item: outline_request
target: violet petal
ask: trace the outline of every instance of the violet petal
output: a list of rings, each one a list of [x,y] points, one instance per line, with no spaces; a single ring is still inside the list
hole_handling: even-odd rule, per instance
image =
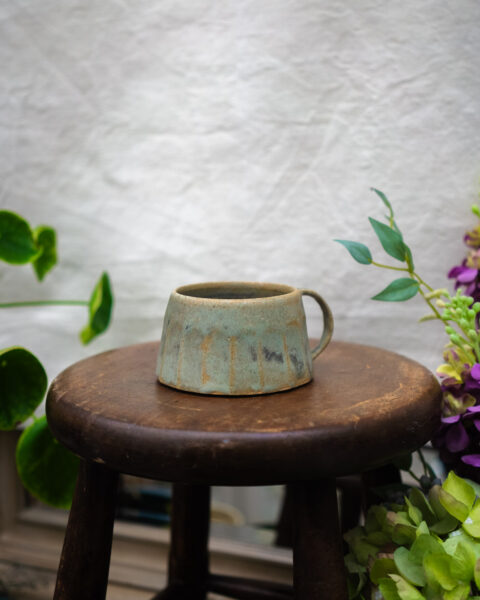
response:
[[[473,365],[470,372],[471,376],[475,379],[480,380],[480,364],[478,363],[477,363]]]
[[[452,267],[448,273],[448,277],[451,278],[457,278],[458,275],[464,271],[465,267],[464,267],[460,265]]]
[[[447,417],[442,417],[441,422],[447,424],[451,424],[455,423],[459,421],[461,417],[461,415],[455,415]]]
[[[465,455],[461,457],[462,462],[466,464],[471,465],[475,467],[480,467],[480,454],[473,454],[471,455]]]
[[[458,274],[457,279],[459,282],[464,283],[469,283],[475,280],[475,279],[478,275],[478,270],[473,268],[466,267],[464,268],[463,268],[462,272]]]
[[[468,435],[462,423],[460,422],[451,426],[447,432],[445,438],[446,445],[447,449],[451,452],[459,452],[463,450],[468,447],[470,440]]]

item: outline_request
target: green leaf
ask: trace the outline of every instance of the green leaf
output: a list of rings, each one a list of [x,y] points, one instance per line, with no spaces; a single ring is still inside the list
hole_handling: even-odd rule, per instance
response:
[[[480,538],[480,501],[477,500],[473,508],[470,512],[468,516],[465,520],[463,524],[463,529],[470,535],[474,538]]]
[[[443,554],[430,554],[425,557],[423,561],[426,576],[429,581],[437,582],[445,590],[453,590],[457,585],[456,579],[451,575],[450,568],[451,557],[445,553]]]
[[[408,510],[407,510],[409,518],[410,518],[417,527],[419,526],[423,519],[422,517],[422,513],[419,508],[413,505],[408,498],[405,498]]]
[[[480,484],[467,478],[463,478],[463,480],[467,482],[474,490],[477,497],[480,497]]]
[[[474,578],[475,584],[480,590],[480,558],[477,560],[475,564],[474,571]]]
[[[403,241],[401,234],[388,226],[373,218],[369,217],[370,222],[385,251],[394,258],[402,262],[406,262],[407,248]]]
[[[425,597],[414,587],[409,583],[402,577],[398,575],[390,575],[390,578],[395,582],[398,594],[401,600],[425,600]]]
[[[439,499],[443,506],[451,515],[457,519],[462,522],[468,517],[469,511],[469,507],[462,502],[456,499],[449,493],[442,488],[439,493]]]
[[[409,557],[412,562],[420,565],[425,557],[431,554],[446,554],[441,542],[437,540],[434,536],[424,534],[419,536],[412,545]]]
[[[412,253],[409,247],[405,244],[406,253],[406,257],[405,259],[408,266],[411,272],[415,271],[414,270],[414,265]]]
[[[416,537],[416,530],[415,526],[408,525],[402,524],[398,524],[394,526],[391,537],[394,542],[399,545],[410,545],[415,541]]]
[[[377,189],[372,187],[371,190],[377,194],[389,211],[390,215],[390,219],[391,217],[393,220],[394,215],[392,206],[385,194],[381,191]]]
[[[42,365],[36,357],[26,349],[19,347],[12,347],[0,351],[0,430],[9,430],[14,429],[16,425],[28,418],[42,401],[47,388],[47,376]]]
[[[388,578],[383,579],[379,580],[379,588],[381,593],[384,600],[402,600],[398,593],[396,583],[392,579]]]
[[[46,417],[38,419],[22,433],[17,445],[16,454],[17,469],[23,484],[28,491],[37,498],[46,503],[59,508],[69,508],[72,500],[78,469],[79,459],[56,440],[49,430]]]
[[[1,209],[0,214],[0,259],[12,264],[24,264],[33,260],[38,252],[31,229],[27,222],[21,217],[15,213]]]
[[[451,566],[450,565],[452,577],[461,582],[470,582],[473,578],[476,559],[475,553],[469,544],[460,541],[456,548],[455,554],[452,555]]]
[[[81,331],[80,336],[81,340],[85,345],[97,336],[102,333],[108,328],[110,321],[113,303],[113,297],[108,275],[105,271],[96,284],[89,302],[89,321],[85,328]]]
[[[378,505],[372,505],[368,510],[365,521],[365,530],[367,534],[375,532],[381,531],[383,525],[385,521],[387,514],[387,510],[384,506]]]
[[[370,251],[367,246],[361,243],[352,241],[343,240],[335,239],[335,241],[343,245],[349,252],[354,259],[358,262],[362,264],[372,264],[372,257]]]
[[[413,505],[420,509],[423,518],[429,526],[437,521],[437,519],[433,509],[430,503],[422,492],[419,488],[412,487],[409,494],[409,499],[412,504]]]
[[[431,487],[431,488],[428,494],[428,498],[433,510],[434,510],[435,514],[438,519],[443,519],[449,514],[442,505],[439,499],[439,493],[441,489],[441,485],[435,485]]]
[[[438,535],[444,535],[453,531],[458,527],[459,522],[454,516],[447,513],[445,517],[430,527],[430,530],[434,533]]]
[[[399,278],[390,283],[384,290],[372,298],[373,300],[386,301],[405,301],[411,298],[417,294],[419,289],[419,283],[409,278]]]
[[[469,597],[471,600],[470,591],[470,585],[462,583],[452,590],[445,592],[444,597],[443,595],[443,600],[467,600]]]
[[[426,521],[422,521],[419,525],[416,531],[416,535],[417,539],[420,535],[429,535],[430,531]]]
[[[397,568],[393,559],[384,557],[376,560],[375,561],[372,566],[369,573],[370,579],[375,585],[378,585],[379,581],[384,578],[391,574],[397,574],[398,572]]]
[[[358,563],[352,553],[349,553],[344,556],[344,560],[346,568],[349,573],[358,573],[356,574],[366,573],[367,570],[366,567]]]
[[[362,565],[367,565],[369,557],[375,557],[378,551],[378,547],[366,542],[362,527],[358,526],[345,533],[344,538],[348,545],[357,562]]]
[[[383,546],[391,541],[391,537],[382,531],[375,531],[367,534],[365,540],[369,543],[374,545],[378,547],[382,547]]]
[[[45,276],[57,263],[56,242],[56,233],[53,228],[46,226],[38,226],[33,232],[35,243],[39,253],[34,259],[32,264],[37,277],[39,281],[42,281]]]
[[[468,513],[472,508],[476,495],[473,487],[460,477],[456,475],[453,471],[450,471],[446,479],[442,485],[442,490],[448,493],[456,500],[464,504],[467,508]],[[440,492],[439,497],[440,501],[446,510],[462,521],[466,519],[469,514],[465,515],[463,519],[459,517],[450,511],[443,500],[445,496]]]
[[[410,553],[408,549],[402,546],[396,549],[394,553],[394,559],[395,565],[401,575],[411,583],[418,586],[424,586],[426,583],[426,578],[423,571],[423,566],[414,562],[410,557]]]

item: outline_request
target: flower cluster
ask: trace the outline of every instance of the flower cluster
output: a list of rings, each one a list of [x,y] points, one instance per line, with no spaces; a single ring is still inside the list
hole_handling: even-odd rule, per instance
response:
[[[470,251],[460,265],[455,266],[448,272],[448,277],[455,280],[455,289],[463,288],[464,295],[472,297],[474,301],[480,301],[480,224],[465,234],[464,241]],[[475,204],[471,210],[476,216],[480,217],[480,209]]]
[[[443,398],[442,425],[433,440],[435,447],[439,449],[441,458],[448,467],[465,476],[480,482],[480,338],[479,326],[480,310],[480,224],[465,235],[464,240],[469,249],[468,253],[462,264],[454,267],[448,272],[448,277],[455,279],[456,296],[449,298],[450,302],[436,302],[444,310],[442,316],[450,342],[444,353],[445,364],[441,365],[437,371],[441,379]],[[479,209],[475,205],[472,211],[480,217]],[[452,320],[458,328],[452,327]]]

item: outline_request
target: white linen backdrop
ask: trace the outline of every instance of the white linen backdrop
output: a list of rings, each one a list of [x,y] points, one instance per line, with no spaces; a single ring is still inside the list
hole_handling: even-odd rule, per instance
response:
[[[394,273],[356,264],[333,237],[367,242],[378,261],[385,258],[366,217],[381,218],[386,210],[369,188],[378,187],[390,197],[420,274],[434,286],[447,286],[446,271],[464,257],[463,231],[476,222],[468,207],[477,200],[480,171],[480,35],[480,4],[474,0],[339,3],[332,0],[101,0],[12,0],[0,3],[0,207],[18,212],[34,225],[49,224],[58,230],[59,264],[40,285],[29,268],[0,265],[0,302],[35,299],[86,299],[103,269],[110,273],[115,295],[114,320],[107,334],[83,348],[76,337],[87,318],[83,307],[1,310],[0,347],[24,345],[40,357],[51,378],[74,361],[109,348],[159,338],[169,292],[180,284],[213,280],[251,280],[281,282],[316,289],[329,301],[335,317],[335,338],[376,345],[413,357],[432,369],[439,365],[444,337],[440,323],[416,323],[427,311],[419,297],[401,305],[368,300],[392,280]],[[307,299],[308,326],[312,336],[321,333],[319,310]]]

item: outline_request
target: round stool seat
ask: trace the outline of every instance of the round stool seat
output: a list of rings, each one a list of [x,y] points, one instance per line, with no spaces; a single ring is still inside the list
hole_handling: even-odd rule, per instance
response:
[[[172,482],[205,483],[212,485],[266,485],[339,476],[363,471],[417,448],[430,439],[439,423],[440,403],[440,388],[434,376],[418,363],[391,352],[357,344],[333,342],[314,363],[314,380],[298,389],[268,395],[241,397],[207,396],[178,391],[158,383],[154,372],[159,343],[153,342],[118,349],[93,356],[68,368],[54,380],[47,397],[47,418],[53,434],[74,453],[120,472]]]

